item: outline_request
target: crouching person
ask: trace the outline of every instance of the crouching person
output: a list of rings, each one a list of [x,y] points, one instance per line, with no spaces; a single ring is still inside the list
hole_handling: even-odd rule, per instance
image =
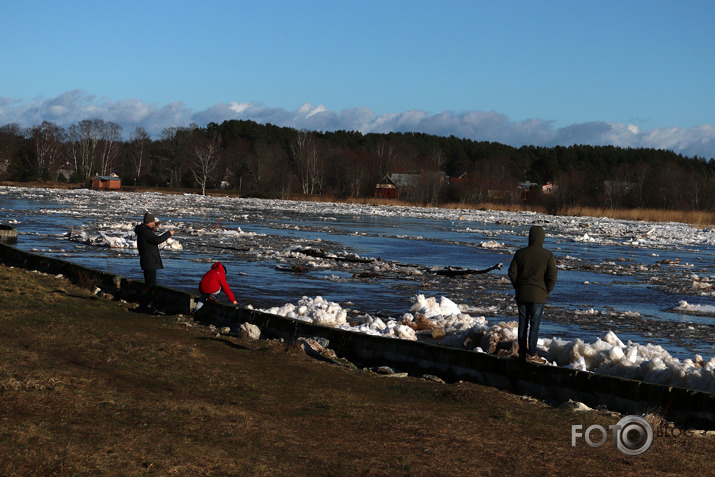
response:
[[[236,306],[237,302],[226,280],[226,269],[224,265],[219,262],[215,262],[207,273],[202,278],[199,285],[200,297],[192,313],[193,314],[199,311],[208,300],[215,301],[218,294],[223,290],[230,302]]]

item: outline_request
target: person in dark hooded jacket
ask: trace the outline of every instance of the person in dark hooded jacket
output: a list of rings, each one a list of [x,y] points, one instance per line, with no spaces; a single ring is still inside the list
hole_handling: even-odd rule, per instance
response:
[[[529,245],[516,251],[508,270],[508,275],[515,291],[519,317],[518,335],[519,353],[520,358],[538,362],[544,362],[537,354],[538,333],[545,303],[553,290],[557,280],[557,270],[555,260],[552,252],[544,248],[545,230],[540,226],[532,226],[529,233]]]
[[[236,306],[237,302],[230,288],[226,279],[226,268],[221,262],[215,262],[202,278],[199,285],[200,297],[192,313],[194,314],[201,309],[207,300],[214,300],[216,295],[224,290],[229,301]]]
[[[153,303],[154,289],[156,285],[157,270],[162,269],[163,265],[159,251],[158,245],[164,242],[174,234],[174,230],[170,230],[158,236],[154,231],[156,225],[156,221],[152,213],[146,212],[141,223],[135,227],[135,232],[137,236],[137,246],[140,258],[140,266],[143,271],[145,282],[145,288],[140,300],[140,311],[154,312],[156,309]]]

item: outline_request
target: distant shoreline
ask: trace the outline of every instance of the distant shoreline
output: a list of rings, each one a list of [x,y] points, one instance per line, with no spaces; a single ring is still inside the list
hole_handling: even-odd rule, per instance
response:
[[[546,215],[604,217],[615,219],[651,222],[676,222],[689,224],[698,228],[715,227],[715,211],[690,211],[655,209],[617,209],[604,207],[564,206],[554,213],[549,213],[543,206],[531,206],[515,204],[496,204],[492,203],[472,204],[451,203],[440,205],[426,205],[410,203],[406,201],[397,199],[359,198],[346,198],[322,195],[293,194],[285,200],[363,204],[372,205],[388,205],[400,207],[477,210],[495,210],[516,212],[525,211],[541,213]],[[0,181],[0,186],[35,188],[86,189],[83,185],[54,181],[34,181],[28,182],[6,181]],[[135,186],[123,186],[121,192],[158,192],[164,194],[183,194],[188,193],[201,194],[200,189]],[[206,195],[227,197],[228,196],[243,197],[239,192],[231,190],[207,190]]]

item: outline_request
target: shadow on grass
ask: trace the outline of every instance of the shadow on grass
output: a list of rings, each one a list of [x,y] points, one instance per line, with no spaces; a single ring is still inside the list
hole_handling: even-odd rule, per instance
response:
[[[212,341],[221,343],[235,349],[245,350],[249,350],[249,348],[230,341],[226,339],[222,338],[212,337],[197,337],[196,339],[203,341]]]
[[[94,295],[84,295],[68,293],[67,291],[59,289],[56,289],[51,292],[53,293],[62,294],[69,297],[78,298],[88,300],[96,300],[100,298]]]

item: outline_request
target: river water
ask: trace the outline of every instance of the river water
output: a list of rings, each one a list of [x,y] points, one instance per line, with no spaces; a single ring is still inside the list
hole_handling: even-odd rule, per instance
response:
[[[657,224],[582,217],[574,218],[522,213],[351,205],[182,195],[0,187],[0,223],[8,223],[19,229],[18,248],[63,259],[130,278],[142,280],[136,251],[131,245],[133,227],[148,209],[162,222],[162,229],[174,228],[181,250],[162,250],[164,269],[158,272],[159,284],[192,292],[212,261],[219,260],[227,266],[229,282],[240,304],[263,308],[297,302],[302,296],[321,296],[344,307],[358,320],[361,314],[397,317],[409,311],[416,295],[447,297],[475,316],[484,315],[489,322],[514,321],[516,313],[506,271],[515,250],[526,245],[529,226],[538,223],[547,229],[546,247],[555,253],[559,269],[558,282],[546,308],[540,335],[591,342],[605,331],[612,330],[624,341],[659,344],[675,357],[684,359],[700,353],[706,360],[715,355],[715,293],[709,284],[715,284],[715,232],[673,223]],[[503,269],[451,278],[434,272],[447,266],[482,270],[500,263]],[[125,246],[112,248],[102,241],[100,231]]]

